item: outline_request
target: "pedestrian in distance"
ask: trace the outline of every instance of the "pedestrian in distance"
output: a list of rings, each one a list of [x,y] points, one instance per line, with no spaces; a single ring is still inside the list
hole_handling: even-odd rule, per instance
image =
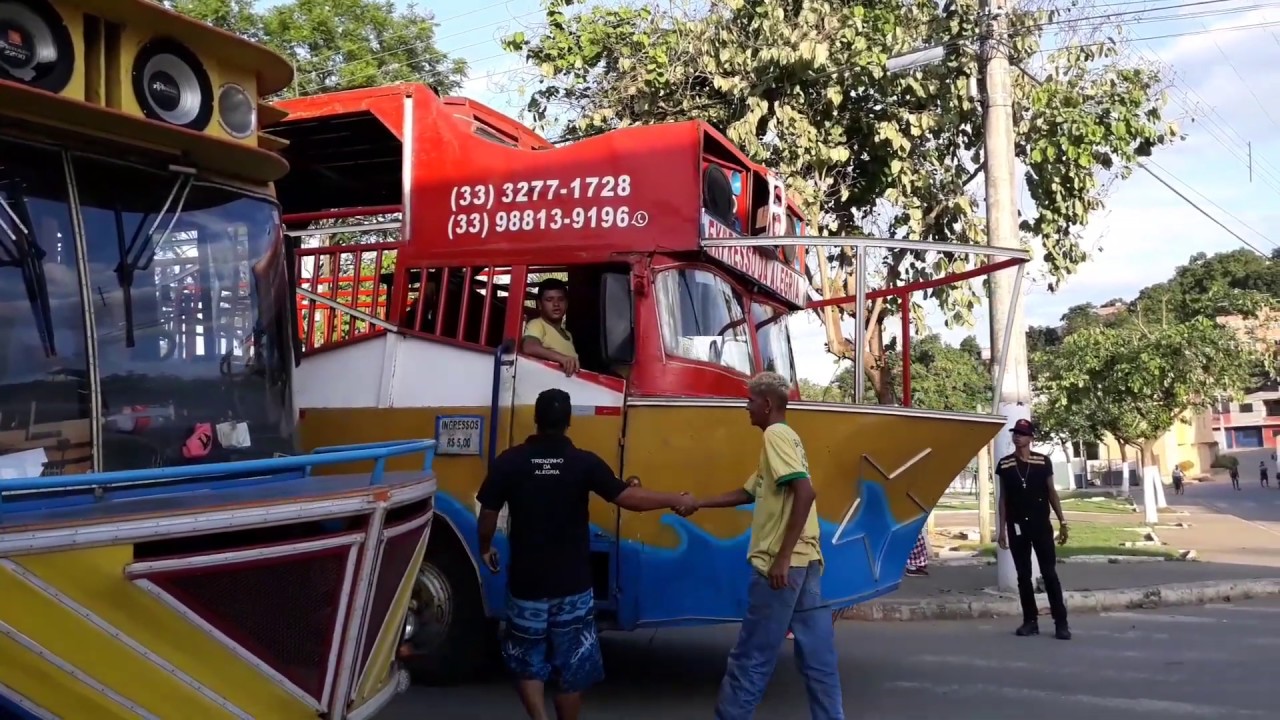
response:
[[[928,549],[925,534],[928,530],[923,528],[917,537],[916,542],[909,554],[905,571],[905,575],[913,577],[919,577],[928,576]]]
[[[1260,487],[1269,487],[1269,477],[1268,468],[1265,461],[1261,461],[1259,465]]]
[[[479,491],[478,539],[480,552],[491,573],[501,572],[501,559],[492,544],[503,505],[508,508],[510,557],[507,563],[508,600],[506,629],[501,643],[504,662],[515,677],[518,693],[530,720],[546,720],[545,684],[555,684],[554,707],[559,720],[577,720],[581,711],[582,693],[603,678],[604,672],[595,623],[590,547],[589,498],[592,493],[626,510],[641,512],[665,509],[689,511],[691,496],[651,491],[622,482],[599,455],[576,448],[566,434],[571,418],[571,398],[564,390],[552,389],[540,393],[535,402],[536,435],[498,455]]]
[[[996,472],[1000,484],[998,545],[1011,551],[1015,565],[1019,595],[1023,613],[1023,624],[1015,631],[1018,636],[1039,635],[1037,602],[1035,597],[1031,558],[1033,551],[1038,561],[1055,626],[1055,638],[1063,640],[1071,639],[1061,585],[1056,569],[1056,555],[1053,530],[1049,515],[1051,507],[1059,522],[1058,545],[1065,544],[1068,538],[1068,529],[1053,479],[1052,464],[1046,455],[1032,451],[1030,447],[1036,428],[1030,420],[1019,419],[1011,429],[1015,451],[998,460]]]
[[[1185,476],[1180,466],[1175,465],[1172,472],[1172,482],[1175,494],[1176,495],[1184,495],[1184,488]]]
[[[789,629],[793,632],[797,667],[804,679],[813,720],[843,720],[844,716],[835,644],[832,609],[822,598],[821,579],[823,568],[814,490],[803,445],[798,435],[785,422],[791,383],[774,372],[762,372],[749,382],[747,408],[751,423],[764,432],[758,468],[740,489],[695,501],[689,509],[676,511],[683,515],[698,509],[735,507],[754,503],[747,560],[752,568],[747,591],[747,607],[736,644],[731,651],[714,715],[717,720],[750,720],[763,697]]]
[[[1238,464],[1231,466],[1229,471],[1229,475],[1234,489],[1239,492],[1240,488],[1240,476]]]

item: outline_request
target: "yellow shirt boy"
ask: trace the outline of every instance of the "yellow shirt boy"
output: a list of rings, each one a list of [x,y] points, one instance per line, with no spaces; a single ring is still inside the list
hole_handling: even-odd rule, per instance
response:
[[[754,568],[766,575],[778,553],[792,507],[792,494],[787,492],[788,485],[795,480],[809,477],[807,458],[800,437],[784,423],[774,423],[763,432],[763,443],[757,472],[748,479],[743,488],[755,499],[748,558]],[[814,561],[823,562],[819,539],[820,530],[815,506],[810,508],[802,533],[792,553],[790,567],[805,567]]]
[[[540,317],[536,317],[527,322],[523,333],[525,337],[531,337],[537,340],[545,348],[554,352],[576,358],[577,354],[573,342],[573,338],[567,329],[555,326]]]

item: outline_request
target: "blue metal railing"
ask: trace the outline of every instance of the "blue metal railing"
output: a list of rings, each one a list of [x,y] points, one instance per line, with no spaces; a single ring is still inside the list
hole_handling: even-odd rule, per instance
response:
[[[301,470],[304,476],[309,476],[313,467],[373,460],[375,464],[370,480],[370,486],[382,483],[387,459],[420,452],[424,454],[423,472],[430,472],[435,452],[436,440],[419,439],[323,447],[308,454],[232,462],[58,476],[45,476],[0,480],[0,502],[5,492],[55,491],[82,488],[105,489],[148,482],[160,482],[212,477],[280,475]]]

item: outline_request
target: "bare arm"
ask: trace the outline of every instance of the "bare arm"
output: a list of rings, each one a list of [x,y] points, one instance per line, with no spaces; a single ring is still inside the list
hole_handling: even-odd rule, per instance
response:
[[[786,565],[789,565],[792,553],[803,531],[816,496],[810,478],[804,477],[792,481],[789,486],[792,497],[792,506],[778,551],[778,557],[787,559]]]
[[[671,493],[651,491],[638,486],[630,486],[614,498],[613,503],[623,509],[635,512],[644,512],[682,507],[692,501],[688,496]]]
[[[700,498],[693,502],[697,509],[736,507],[754,502],[754,496],[743,488],[739,488],[732,491],[706,498]]]
[[[527,335],[522,338],[521,349],[526,355],[558,364],[562,367],[567,375],[572,375],[580,369],[579,363],[577,358],[554,351],[546,347],[536,336]]]
[[[493,539],[496,533],[499,516],[499,512],[497,511],[482,508],[478,516],[477,527],[479,549],[482,556],[488,554],[491,549]]]
[[[1054,483],[1052,474],[1050,474],[1046,480],[1048,487],[1048,495],[1050,504],[1058,520],[1060,525],[1065,524],[1065,518],[1061,506],[1059,496]]]

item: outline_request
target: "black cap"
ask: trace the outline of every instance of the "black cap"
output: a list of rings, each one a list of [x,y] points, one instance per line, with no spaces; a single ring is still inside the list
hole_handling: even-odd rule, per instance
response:
[[[551,388],[540,393],[536,399],[534,409],[534,421],[540,431],[564,431],[569,425],[569,420],[572,413],[571,399],[569,394],[563,390],[555,388]]]
[[[1010,430],[1013,434],[1024,435],[1030,437],[1034,437],[1036,432],[1036,426],[1029,419],[1019,419],[1014,424]]]

